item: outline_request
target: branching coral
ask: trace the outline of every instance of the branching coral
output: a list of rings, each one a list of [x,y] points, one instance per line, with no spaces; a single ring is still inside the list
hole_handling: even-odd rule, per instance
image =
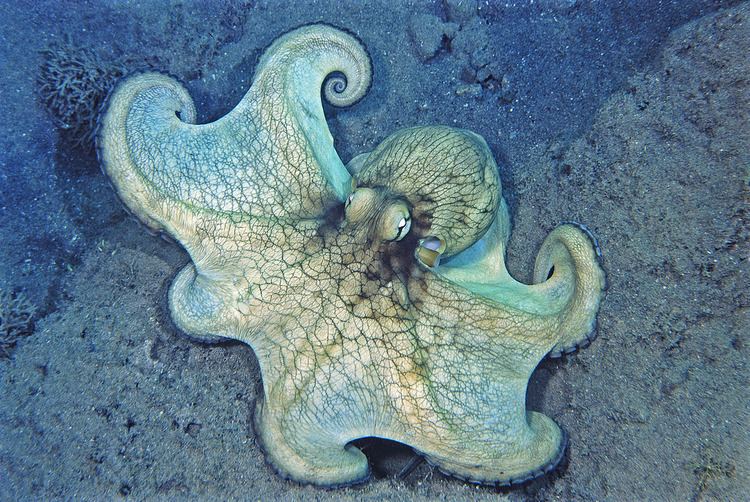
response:
[[[77,146],[92,150],[99,111],[109,92],[124,75],[144,70],[159,69],[176,74],[187,80],[201,78],[207,61],[217,56],[225,44],[238,41],[244,33],[244,26],[254,4],[248,0],[230,3],[218,12],[212,7],[206,11],[208,17],[196,15],[195,8],[183,6],[180,2],[172,2],[173,6],[146,21],[151,28],[144,30],[143,39],[139,46],[112,44],[113,51],[105,50],[102,45],[81,45],[68,35],[47,47],[42,53],[42,61],[37,79],[38,94],[41,102],[57,125],[66,132],[65,139]],[[135,17],[126,23],[129,29],[141,29],[146,20]],[[206,37],[195,37],[196,29],[211,35]],[[179,59],[174,54],[184,54]]]
[[[98,112],[109,91],[119,79],[125,75],[127,66],[130,62],[120,57],[107,62],[95,49],[79,47],[69,41],[52,45],[42,52],[43,60],[37,81],[39,96],[44,106],[60,128],[68,131],[73,144],[87,148],[93,147],[93,140]]]
[[[33,317],[36,312],[36,308],[27,298],[23,293],[13,293],[0,289],[0,358],[9,358],[17,340],[21,337],[30,335],[33,331],[34,326]]]

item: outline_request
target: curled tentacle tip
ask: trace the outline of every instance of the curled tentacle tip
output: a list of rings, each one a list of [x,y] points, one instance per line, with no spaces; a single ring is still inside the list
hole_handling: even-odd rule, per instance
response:
[[[350,33],[338,30],[331,27],[321,26],[321,32],[330,42],[332,47],[339,49],[330,52],[333,71],[328,76],[323,86],[323,93],[327,101],[332,105],[338,107],[344,107],[351,106],[366,95],[372,82],[372,63],[368,52],[363,43]]]
[[[366,93],[369,86],[370,77],[369,70],[365,71],[359,71],[352,77],[356,84],[350,86],[349,79],[342,73],[337,73],[328,77],[323,86],[323,91],[326,101],[332,105],[338,107],[347,107],[352,105],[361,99]],[[364,85],[360,82],[364,80],[367,82]]]
[[[332,74],[326,81],[325,87],[326,97],[330,94],[340,95],[346,91],[347,87],[347,81],[345,75],[341,74]]]

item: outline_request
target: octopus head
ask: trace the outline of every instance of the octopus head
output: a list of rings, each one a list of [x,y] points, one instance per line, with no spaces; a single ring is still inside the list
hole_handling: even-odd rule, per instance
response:
[[[367,226],[369,237],[376,242],[384,242],[401,241],[409,234],[412,224],[411,207],[405,198],[392,194],[388,190],[363,187],[354,190],[348,197],[345,203],[345,219],[350,224]]]

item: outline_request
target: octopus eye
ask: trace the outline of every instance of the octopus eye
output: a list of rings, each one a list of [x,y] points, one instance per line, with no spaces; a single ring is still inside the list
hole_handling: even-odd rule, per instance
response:
[[[354,197],[354,192],[352,192],[348,197],[345,203],[345,209],[347,206],[348,208],[351,203]]]
[[[411,224],[411,220],[409,216],[405,216],[407,217],[402,217],[397,226],[397,232],[396,236],[394,240],[398,241],[404,238],[408,233],[410,229]]]
[[[411,227],[411,218],[408,206],[402,201],[396,201],[385,207],[377,222],[378,227],[377,231],[381,239],[385,241],[400,241],[407,235]]]

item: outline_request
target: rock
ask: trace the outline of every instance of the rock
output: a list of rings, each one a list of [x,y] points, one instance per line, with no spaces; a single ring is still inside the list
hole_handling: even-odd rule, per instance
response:
[[[464,96],[478,98],[482,97],[483,87],[479,84],[464,84],[456,87],[455,94],[458,96]]]
[[[503,70],[497,60],[498,56],[490,43],[489,28],[487,24],[482,18],[475,16],[465,24],[451,41],[451,52],[458,58],[457,65],[461,68],[460,79],[468,83],[480,83],[486,88],[491,90],[500,87],[500,81],[503,75]]]
[[[447,22],[443,24],[443,32],[446,37],[451,40],[455,37],[461,27],[457,23],[453,22]]]
[[[465,23],[475,16],[477,12],[477,0],[444,0],[444,5],[447,12],[447,16],[450,21],[453,21],[463,25]]]
[[[471,52],[470,56],[470,60],[471,64],[474,69],[478,70],[485,67],[492,61],[493,57],[492,53],[488,46],[482,46]]]
[[[493,62],[477,72],[476,80],[481,83],[484,88],[492,91],[500,89],[502,84],[503,72],[498,62]]]
[[[477,78],[476,71],[468,65],[464,65],[461,69],[459,77],[463,82],[470,83],[477,83]]]
[[[505,73],[500,80],[500,89],[499,100],[501,104],[508,104],[512,102],[516,95],[517,91],[514,81],[511,75]]]
[[[428,14],[419,14],[414,16],[410,19],[409,26],[409,32],[416,49],[418,55],[423,61],[427,61],[436,55],[442,46],[443,38],[451,28],[446,26],[438,17]]]
[[[463,25],[462,29],[456,34],[451,43],[451,51],[471,57],[475,51],[485,51],[489,43],[489,38],[488,27],[484,21],[478,17],[474,17],[468,23]]]
[[[476,80],[481,83],[489,80],[492,78],[492,74],[488,66],[479,69],[476,73]]]

